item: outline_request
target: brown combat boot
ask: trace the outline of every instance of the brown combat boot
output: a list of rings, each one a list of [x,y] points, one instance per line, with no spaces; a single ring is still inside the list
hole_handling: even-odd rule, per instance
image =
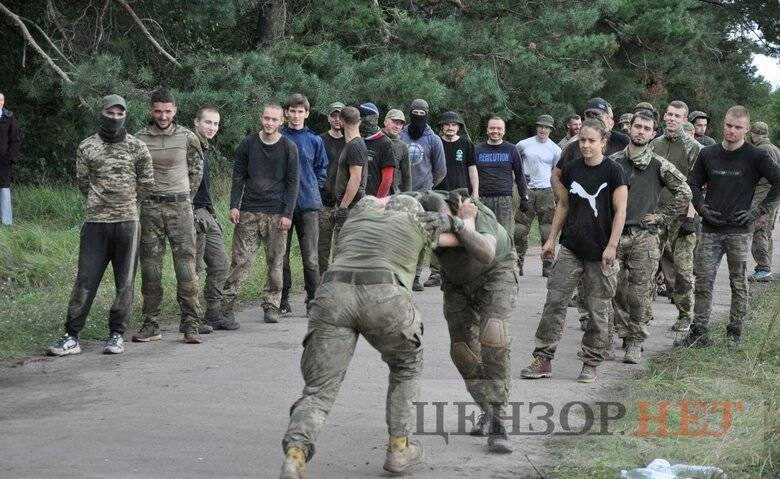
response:
[[[642,347],[640,342],[633,340],[629,340],[626,347],[623,362],[630,364],[637,364],[640,362],[642,354]]]
[[[195,322],[187,322],[186,325],[183,339],[185,343],[190,344],[201,344],[203,341],[199,333],[199,325]]]
[[[550,378],[552,375],[551,359],[534,356],[530,365],[522,369],[520,374],[522,378],[529,379]]]
[[[591,383],[595,382],[597,376],[596,371],[596,367],[584,364],[583,365],[581,372],[577,379],[577,382],[584,383]]]

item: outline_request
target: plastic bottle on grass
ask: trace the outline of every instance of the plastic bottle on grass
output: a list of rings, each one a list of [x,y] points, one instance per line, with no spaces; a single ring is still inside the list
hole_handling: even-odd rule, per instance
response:
[[[727,475],[720,468],[708,466],[701,466],[682,464],[677,464],[672,466],[669,462],[663,459],[656,459],[645,467],[628,470],[621,470],[620,479],[727,479]]]

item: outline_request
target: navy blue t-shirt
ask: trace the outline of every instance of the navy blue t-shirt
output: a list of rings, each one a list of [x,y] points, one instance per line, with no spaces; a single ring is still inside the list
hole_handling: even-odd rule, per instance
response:
[[[492,145],[485,142],[475,147],[475,156],[479,177],[479,195],[485,197],[512,196],[513,191],[513,176],[521,197],[527,198],[527,189],[525,177],[523,173],[521,158],[514,144],[504,141],[500,144]]]

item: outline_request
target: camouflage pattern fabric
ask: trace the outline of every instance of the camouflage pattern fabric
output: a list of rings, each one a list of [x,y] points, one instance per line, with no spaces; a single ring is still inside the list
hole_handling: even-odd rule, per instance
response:
[[[166,247],[166,237],[170,243],[177,285],[177,298],[181,311],[181,322],[198,324],[201,313],[198,297],[199,293],[195,256],[196,248],[193,212],[190,201],[158,202],[147,199],[141,203],[141,237],[140,258],[142,277],[143,311],[143,320],[159,326],[159,321],[163,294],[162,277],[163,259]]]
[[[773,252],[773,233],[778,212],[778,206],[766,213],[760,216],[753,224],[754,232],[752,237],[751,250],[753,258],[756,262],[755,271],[771,271]]]
[[[548,292],[541,319],[535,334],[535,347],[533,355],[539,357],[553,359],[562,335],[565,322],[567,306],[574,290],[582,278],[586,308],[591,318],[582,339],[582,349],[579,355],[586,365],[597,366],[603,361],[608,339],[608,317],[612,307],[611,302],[616,290],[619,267],[617,261],[607,268],[603,268],[601,262],[582,261],[571,251],[561,246],[548,279]]]
[[[702,233],[696,256],[695,268],[696,272],[694,320],[690,334],[695,337],[703,335],[707,333],[712,303],[712,293],[718,267],[724,254],[726,255],[731,289],[731,305],[727,332],[731,335],[740,336],[743,321],[747,311],[749,298],[746,268],[751,237],[750,233],[731,234],[709,233]]]
[[[226,252],[221,227],[215,215],[211,214],[206,208],[199,208],[194,211],[196,238],[196,272],[200,275],[201,271],[206,270],[206,279],[204,291],[204,297],[208,309],[219,309],[222,298],[222,289],[229,270],[230,260]]]
[[[513,211],[514,209],[512,196],[499,196],[497,197],[480,197],[480,201],[494,213],[498,222],[507,232],[511,238],[513,238],[514,226],[514,218]]]
[[[668,264],[661,267],[666,271],[674,271],[674,278],[672,290],[672,298],[681,318],[691,319],[693,315],[694,301],[694,252],[696,248],[697,234],[682,235],[678,234],[681,221],[675,218],[669,225],[660,229],[659,234],[659,239],[662,250],[662,257],[661,262]]]
[[[545,243],[548,237],[555,210],[555,198],[552,188],[536,189],[529,188],[529,197],[528,199],[529,207],[527,212],[523,212],[518,208],[515,215],[515,220],[514,241],[518,259],[518,265],[522,269],[524,262],[524,257],[527,251],[528,245],[528,236],[534,219],[537,219],[539,225],[541,245]]]
[[[252,269],[256,254],[262,243],[265,243],[265,252],[267,271],[267,277],[264,289],[263,306],[269,305],[279,308],[281,299],[282,283],[282,269],[288,231],[279,230],[280,214],[255,213],[247,211],[240,211],[240,221],[235,227],[233,238],[231,264],[229,273],[223,288],[223,300],[222,307],[223,311],[232,311],[235,300]]]
[[[149,193],[154,184],[151,154],[143,142],[131,135],[127,134],[124,141],[117,143],[106,143],[96,133],[82,141],[77,149],[76,164],[78,187],[87,200],[85,221],[96,223],[135,221],[139,219],[137,201]]]
[[[646,325],[652,319],[652,308],[651,289],[656,286],[654,279],[660,256],[658,236],[640,228],[632,228],[621,236],[617,250],[617,259],[620,263],[621,271],[618,276],[618,283],[617,292],[613,300],[615,329],[620,337],[624,337],[641,342],[650,336]]]

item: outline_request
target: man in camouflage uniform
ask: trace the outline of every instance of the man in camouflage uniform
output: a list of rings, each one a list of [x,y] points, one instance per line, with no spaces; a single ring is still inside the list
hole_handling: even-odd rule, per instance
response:
[[[68,307],[65,325],[66,333],[49,348],[48,354],[59,356],[81,353],[78,336],[84,326],[106,267],[111,262],[114,275],[116,294],[108,319],[110,333],[103,351],[115,354],[124,352],[124,335],[132,305],[139,239],[137,200],[143,198],[154,185],[151,156],[145,144],[125,131],[126,104],[124,99],[116,94],[103,97],[100,106],[100,130],[81,142],[77,151],[76,168],[79,189],[87,199],[86,220],[81,230],[78,271]]]
[[[661,267],[666,278],[667,290],[671,292],[671,296],[678,311],[678,317],[671,330],[681,332],[688,331],[692,320],[694,301],[693,289],[694,285],[693,263],[696,244],[696,231],[695,212],[691,204],[686,211],[671,220],[659,230],[659,238],[662,252]],[[652,141],[651,146],[653,152],[670,162],[683,174],[687,177],[701,149],[701,144],[685,136],[682,126],[688,114],[688,107],[684,102],[675,100],[668,105],[664,118],[666,128],[663,135]],[[658,207],[664,209],[673,201],[673,194],[668,190],[663,190]]]
[[[656,119],[650,112],[641,111],[631,117],[629,134],[631,142],[622,152],[614,153],[610,158],[621,166],[629,179],[629,190],[625,224],[618,246],[616,258],[621,265],[616,296],[613,300],[614,324],[619,336],[626,339],[624,363],[637,364],[641,360],[642,344],[649,335],[647,324],[652,317],[651,304],[651,291],[655,284],[655,275],[660,255],[657,229],[685,212],[691,200],[691,193],[684,176],[669,162],[651,151],[647,145],[655,135]],[[656,209],[663,188],[667,188],[674,196],[661,210]],[[613,336],[611,327],[606,349],[611,352]]]
[[[199,276],[204,267],[207,271],[204,292],[204,298],[206,302],[205,323],[199,326],[200,333],[209,333],[214,329],[236,329],[238,324],[224,321],[220,314],[223,287],[229,268],[229,258],[226,252],[222,231],[211,196],[210,168],[216,158],[216,151],[209,143],[219,131],[220,113],[216,106],[202,106],[197,112],[194,122],[195,132],[201,147],[203,156],[203,178],[193,201],[196,237],[196,271]]]
[[[728,347],[739,347],[743,323],[748,307],[748,287],[746,273],[749,245],[752,235],[751,229],[757,218],[775,208],[780,200],[780,166],[772,160],[767,152],[746,142],[744,138],[750,127],[750,113],[744,106],[733,106],[727,112],[724,120],[723,143],[703,148],[688,178],[688,183],[692,191],[695,208],[702,218],[702,234],[696,253],[696,276],[694,321],[687,336],[674,342],[674,346],[709,346],[708,326],[711,309],[713,289],[718,267],[724,255],[727,259],[731,292],[731,304],[728,324],[726,330]],[[763,177],[772,185],[760,205],[751,206],[756,186]],[[705,198],[703,189],[705,185],[707,189]]]
[[[436,246],[439,233],[451,229],[451,222],[442,214],[423,213],[420,204],[410,196],[396,195],[380,199],[369,196],[363,198],[352,209],[341,229],[333,260],[313,300],[301,364],[305,385],[302,397],[295,402],[290,411],[290,422],[282,443],[286,455],[280,479],[303,478],[305,465],[315,453],[314,443],[335,400],[360,334],[379,352],[390,369],[386,418],[390,437],[384,468],[391,472],[401,472],[420,462],[423,456],[421,444],[408,440],[414,424],[414,402],[418,395],[423,356],[421,320],[411,301],[411,291],[418,255],[427,245]]]
[[[761,282],[771,281],[773,277],[771,270],[773,251],[773,234],[778,208],[776,207],[758,217],[755,222],[751,250],[753,258],[756,262],[755,273],[749,279]],[[775,163],[780,165],[780,149],[768,140],[768,124],[758,121],[752,125],[751,134],[754,146],[766,151]],[[757,207],[763,202],[770,188],[769,182],[763,179],[757,184],[752,206]]]
[[[195,261],[196,247],[194,221],[191,199],[197,191],[202,178],[203,162],[200,143],[193,132],[173,121],[177,110],[173,96],[165,90],[157,90],[152,94],[150,102],[151,123],[135,134],[144,143],[152,154],[155,183],[150,195],[141,203],[141,240],[140,255],[142,278],[143,312],[143,326],[132,338],[134,342],[147,342],[161,339],[159,323],[163,293],[162,282],[163,259],[166,246],[166,237],[170,242],[177,284],[177,298],[181,311],[181,324],[185,342],[195,344],[202,342],[199,332],[200,313],[198,280]]]
[[[502,422],[503,410],[508,403],[510,387],[510,343],[508,324],[517,302],[518,280],[515,251],[508,233],[498,222],[490,209],[479,202],[472,203],[467,188],[451,192],[446,203],[442,194],[432,193],[421,200],[426,210],[441,212],[459,220],[453,230],[459,241],[459,247],[442,247],[432,250],[441,267],[444,315],[450,332],[450,351],[453,362],[464,379],[467,390],[484,412],[471,435],[488,435],[489,451],[501,453],[512,453],[512,447]]]
[[[235,324],[234,309],[235,301],[251,270],[258,249],[264,242],[267,273],[262,306],[264,310],[264,322],[277,323],[279,319],[283,280],[282,276],[283,260],[299,187],[298,151],[294,142],[281,135],[279,130],[283,117],[282,106],[271,103],[264,106],[261,119],[262,127],[260,132],[247,135],[237,149],[233,168],[230,207],[231,220],[235,226],[232,248],[231,267],[223,289],[223,299],[221,309],[225,322]]]

